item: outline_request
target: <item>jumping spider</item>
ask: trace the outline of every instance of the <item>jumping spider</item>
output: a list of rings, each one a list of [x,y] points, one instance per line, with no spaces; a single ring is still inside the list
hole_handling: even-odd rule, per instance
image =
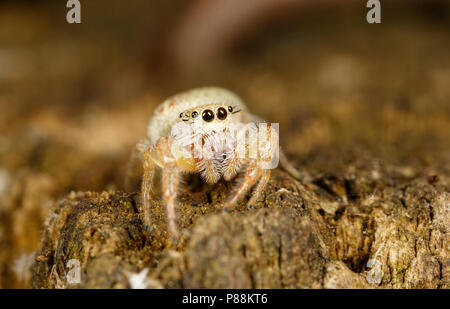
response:
[[[270,162],[279,158],[280,163],[293,177],[300,178],[299,173],[288,161],[278,146],[278,134],[271,124],[266,124],[253,139],[249,138],[248,123],[264,123],[261,119],[247,111],[246,107],[239,97],[227,90],[215,87],[195,89],[172,96],[157,107],[148,124],[148,137],[138,142],[133,152],[128,169],[127,182],[130,183],[132,177],[138,175],[135,170],[140,164],[143,168],[143,175],[141,183],[142,201],[144,212],[144,224],[150,227],[150,205],[155,172],[157,167],[162,169],[161,183],[163,198],[166,204],[169,235],[176,239],[178,235],[176,220],[176,200],[181,173],[199,173],[206,182],[214,184],[222,177],[228,181],[245,169],[242,180],[224,204],[224,210],[230,210],[256,184],[253,194],[248,203],[249,207],[255,203],[268,182],[270,175]],[[247,140],[238,152],[238,141]],[[201,146],[199,151],[196,145]]]

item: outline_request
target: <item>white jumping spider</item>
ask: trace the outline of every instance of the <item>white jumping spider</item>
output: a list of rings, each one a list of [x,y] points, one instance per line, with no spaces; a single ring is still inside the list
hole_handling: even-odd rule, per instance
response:
[[[267,124],[258,130],[258,134],[249,139],[248,124],[263,123],[261,119],[249,112],[240,98],[230,91],[215,87],[192,89],[169,98],[157,107],[148,124],[148,137],[138,142],[131,158],[128,176],[133,175],[132,168],[142,163],[143,175],[141,185],[144,214],[144,224],[150,227],[150,206],[156,168],[162,168],[162,193],[167,209],[168,230],[173,239],[178,236],[176,220],[176,199],[179,187],[181,173],[199,173],[206,182],[214,184],[223,177],[227,182],[243,170],[243,178],[224,205],[224,210],[230,210],[255,184],[256,186],[248,203],[249,207],[255,203],[268,182],[271,170],[269,164],[278,155],[281,166],[296,178],[300,177],[298,172],[287,160],[284,154],[278,148],[278,134],[272,125]],[[246,140],[242,147],[237,146],[242,140]]]

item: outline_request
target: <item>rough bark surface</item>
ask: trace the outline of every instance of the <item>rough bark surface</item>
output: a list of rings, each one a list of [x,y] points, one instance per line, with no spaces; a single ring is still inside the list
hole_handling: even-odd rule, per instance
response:
[[[153,225],[150,231],[142,229],[140,195],[112,191],[100,193],[89,192],[72,194],[59,203],[46,224],[43,248],[33,271],[33,288],[71,287],[98,288],[133,287],[132,277],[147,268],[141,285],[151,288],[390,288],[449,288],[449,240],[448,231],[450,196],[445,186],[447,179],[440,179],[440,185],[430,184],[428,179],[405,180],[386,184],[377,178],[388,176],[371,174],[326,175],[311,182],[299,182],[278,169],[271,180],[263,198],[255,209],[247,209],[244,201],[231,214],[220,211],[224,200],[231,187],[229,183],[222,182],[213,187],[198,183],[185,189],[179,199],[179,223],[183,230],[182,236],[176,244],[167,238],[165,226],[165,209],[161,199],[156,199],[152,211]],[[67,284],[68,262],[77,258],[81,267],[81,284]]]

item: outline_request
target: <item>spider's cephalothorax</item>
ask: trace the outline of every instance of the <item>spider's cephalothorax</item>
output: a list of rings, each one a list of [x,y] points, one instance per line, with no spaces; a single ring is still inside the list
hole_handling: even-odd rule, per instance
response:
[[[162,192],[167,208],[168,229],[171,236],[175,239],[178,234],[176,222],[176,198],[179,187],[179,179],[181,174],[186,172],[199,173],[206,182],[215,183],[220,179],[230,180],[238,173],[243,172],[243,179],[225,203],[224,209],[229,210],[250,190],[252,186],[256,185],[248,204],[252,205],[258,198],[269,180],[273,161],[279,157],[278,134],[274,127],[268,124],[258,127],[262,120],[248,112],[241,99],[231,92],[221,88],[209,87],[196,89],[173,96],[158,106],[149,122],[148,129],[148,138],[140,141],[137,145],[131,161],[142,160],[143,174],[141,186],[144,210],[144,223],[150,227],[150,205],[155,169],[162,168]],[[279,162],[292,174],[298,178],[298,173],[289,163],[281,152]],[[136,166],[133,162],[130,166]]]

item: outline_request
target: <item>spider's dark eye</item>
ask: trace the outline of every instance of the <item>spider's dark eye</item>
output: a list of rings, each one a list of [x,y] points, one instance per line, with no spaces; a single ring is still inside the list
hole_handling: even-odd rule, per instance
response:
[[[227,112],[223,107],[219,107],[221,108],[218,108],[217,113],[217,118],[221,120],[223,120],[227,118]]]
[[[202,116],[203,120],[207,122],[211,122],[214,118],[214,114],[211,110],[207,109],[208,110],[203,111]]]
[[[198,112],[194,111],[195,112],[192,112],[191,116],[192,118],[196,118],[198,116]]]
[[[233,112],[233,107],[232,106],[228,106],[228,110],[229,112]]]
[[[184,113],[180,113],[179,116],[179,118],[182,118],[183,114]]]

